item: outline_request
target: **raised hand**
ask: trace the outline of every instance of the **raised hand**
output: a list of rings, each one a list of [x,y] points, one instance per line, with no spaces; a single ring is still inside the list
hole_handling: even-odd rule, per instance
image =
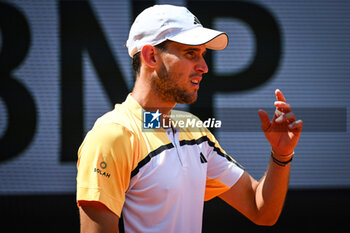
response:
[[[288,155],[292,153],[294,149],[298,142],[303,125],[303,120],[297,120],[294,114],[291,110],[291,106],[287,103],[285,98],[281,91],[278,88],[275,92],[276,100],[274,104],[277,107],[271,122],[268,115],[264,110],[259,110],[258,113],[260,117],[261,122],[261,126],[266,138],[271,145],[272,149],[276,155]]]

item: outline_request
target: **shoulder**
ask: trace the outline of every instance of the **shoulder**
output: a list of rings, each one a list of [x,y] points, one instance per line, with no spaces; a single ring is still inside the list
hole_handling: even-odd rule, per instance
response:
[[[95,125],[92,130],[89,131],[86,136],[79,149],[78,153],[79,159],[82,155],[94,158],[93,157],[101,155],[105,156],[109,155],[113,157],[119,157],[123,155],[123,154],[129,156],[132,154],[132,149],[135,145],[135,138],[133,133],[125,127],[119,124],[113,123],[106,123],[104,124]]]
[[[124,141],[130,139],[133,135],[132,131],[130,130],[126,127],[120,124],[111,122],[110,123],[98,124],[93,127],[88,133],[85,138],[92,141],[102,141],[106,142],[113,143],[116,141],[120,141],[120,140]]]
[[[113,123],[121,126],[132,131],[134,127],[133,128],[132,123],[136,120],[134,116],[129,112],[127,108],[123,107],[123,105],[121,104],[116,104],[114,109],[111,111],[106,113],[97,119],[94,125],[94,128],[101,125],[104,125]]]

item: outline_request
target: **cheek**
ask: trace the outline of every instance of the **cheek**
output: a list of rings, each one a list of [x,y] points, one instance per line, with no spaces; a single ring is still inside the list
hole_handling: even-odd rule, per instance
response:
[[[192,70],[192,65],[185,61],[181,61],[183,62],[178,62],[173,64],[172,69],[172,70],[176,76],[177,76],[183,80],[187,80],[193,69]]]
[[[170,56],[165,59],[164,60],[164,67],[170,76],[177,78],[178,80],[187,79],[189,79],[188,78],[193,70],[193,64],[189,61],[187,59],[183,58],[182,59],[176,56]]]

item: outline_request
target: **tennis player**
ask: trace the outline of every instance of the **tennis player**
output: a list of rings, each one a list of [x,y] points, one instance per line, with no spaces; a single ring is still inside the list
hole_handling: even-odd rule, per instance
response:
[[[218,196],[255,223],[261,225],[272,225],[276,223],[283,206],[289,182],[290,166],[303,124],[302,120],[297,120],[281,91],[276,89],[276,111],[271,121],[265,111],[259,110],[262,129],[271,147],[271,151],[261,151],[262,156],[271,156],[268,168],[264,176],[258,181],[253,178],[229,155],[220,146],[217,141],[207,128],[155,127],[145,130],[145,113],[152,114],[150,122],[159,123],[159,119],[173,122],[172,116],[180,113],[191,120],[198,121],[197,117],[189,113],[172,110],[177,103],[189,104],[196,101],[198,90],[204,74],[209,71],[204,58],[207,49],[222,50],[227,46],[228,37],[225,33],[203,27],[198,19],[184,7],[168,5],[156,5],[144,10],[134,21],[126,44],[135,69],[136,79],[134,88],[123,103],[117,104],[113,110],[100,117],[86,136],[78,152],[77,201],[80,210],[81,232],[104,233],[117,232],[120,218],[123,218],[125,232],[134,232],[201,233],[204,202]]]

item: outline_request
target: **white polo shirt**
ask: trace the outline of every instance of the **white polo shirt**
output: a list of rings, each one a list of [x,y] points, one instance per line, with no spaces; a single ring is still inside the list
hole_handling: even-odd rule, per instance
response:
[[[144,130],[142,124],[142,108],[130,94],[124,103],[116,105],[115,109],[98,119],[93,128],[87,135],[79,150],[77,184],[77,202],[86,201],[99,201],[120,217],[123,210],[123,216],[125,232],[137,232],[148,233],[163,232],[200,233],[202,225],[203,206],[204,202],[226,191],[235,184],[243,173],[243,169],[222,149],[212,134],[205,128],[195,130],[187,128],[176,128]],[[187,117],[196,118],[192,114],[183,112]]]

